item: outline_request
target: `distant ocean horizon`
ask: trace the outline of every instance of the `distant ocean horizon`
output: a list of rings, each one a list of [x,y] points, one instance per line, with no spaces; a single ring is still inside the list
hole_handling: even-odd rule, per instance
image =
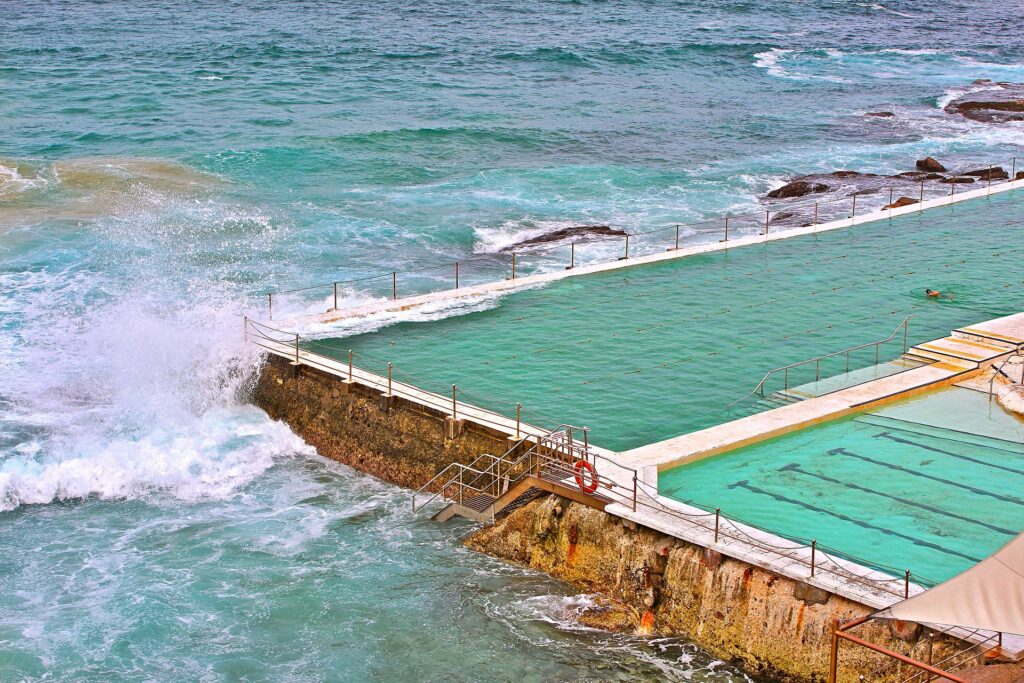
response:
[[[0,4],[0,576],[0,680],[137,680],[472,679],[475,662],[495,680],[631,679],[744,680],[746,675],[682,640],[619,636],[580,629],[571,618],[592,599],[536,573],[506,566],[460,548],[467,526],[440,526],[407,517],[407,493],[320,458],[286,428],[239,398],[259,358],[242,343],[239,316],[257,293],[465,259],[559,228],[592,223],[635,231],[760,208],[764,193],[796,175],[846,169],[884,173],[907,171],[924,155],[955,165],[1021,155],[1024,125],[977,123],[942,110],[952,98],[982,87],[975,80],[1024,82],[1020,8],[1013,3],[816,0],[812,2],[375,2],[30,2]],[[345,296],[372,296],[355,286]]]

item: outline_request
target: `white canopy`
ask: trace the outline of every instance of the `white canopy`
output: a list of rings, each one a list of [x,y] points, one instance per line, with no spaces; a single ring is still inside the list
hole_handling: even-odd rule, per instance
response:
[[[993,555],[953,578],[933,588],[883,610],[873,616],[880,618],[947,625],[1024,635],[1024,533],[1020,533]]]

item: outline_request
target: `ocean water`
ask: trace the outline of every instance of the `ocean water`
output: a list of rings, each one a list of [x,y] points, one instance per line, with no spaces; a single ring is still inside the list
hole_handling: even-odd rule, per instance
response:
[[[467,527],[439,527],[405,517],[403,492],[319,460],[285,428],[244,403],[246,382],[259,359],[242,345],[239,315],[265,291],[448,262],[496,249],[546,229],[585,221],[636,230],[758,207],[757,197],[792,174],[849,167],[872,171],[904,171],[926,153],[955,165],[1018,155],[1024,134],[1020,126],[988,126],[947,116],[940,106],[976,78],[1024,80],[1024,53],[1013,3],[699,2],[345,3],[0,2],[0,554],[0,679],[368,679],[387,675],[421,679],[730,678],[738,675],[685,644],[605,636],[568,627],[577,597],[560,584],[462,552],[457,541]],[[350,300],[377,295],[357,285],[345,290]],[[862,116],[881,108],[897,114],[888,120]]]

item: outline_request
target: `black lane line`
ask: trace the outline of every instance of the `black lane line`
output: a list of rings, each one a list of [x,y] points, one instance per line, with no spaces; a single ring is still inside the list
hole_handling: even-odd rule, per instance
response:
[[[779,468],[779,471],[789,471],[796,472],[847,488],[883,497],[910,506],[914,507],[969,523],[985,527],[991,530],[1011,536],[1015,536],[1020,532],[999,527],[989,523],[964,516],[929,505],[867,488],[851,482],[845,482],[825,475],[812,472],[802,469],[798,463],[792,463]]]
[[[938,448],[893,435],[887,431],[874,435],[874,438],[885,438],[903,444],[913,446],[930,451],[944,454],[952,457],[982,465],[988,467],[1003,470],[1017,474],[1024,475],[1024,471],[1010,467],[989,463],[979,459]]]
[[[1006,496],[961,483],[916,471],[897,465],[878,460],[852,452],[840,446],[827,452],[831,455],[841,454],[850,456],[897,471],[924,478],[951,486],[967,490],[978,495],[982,495],[1018,505],[1024,506],[1024,501],[1011,496]]]
[[[834,517],[861,527],[877,531],[887,535],[894,536],[908,541],[916,545],[936,550],[950,555],[954,555],[978,563],[980,559],[907,535],[886,528],[873,525],[865,521],[852,518],[840,513],[817,507],[803,501],[793,499],[766,491],[750,484],[745,480],[731,484],[729,488],[741,487],[758,494],[765,495],[779,501],[799,506],[812,511]]]

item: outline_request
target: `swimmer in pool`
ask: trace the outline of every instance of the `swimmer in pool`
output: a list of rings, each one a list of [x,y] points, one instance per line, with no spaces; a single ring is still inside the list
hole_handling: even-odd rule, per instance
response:
[[[927,297],[933,298],[937,298],[941,296],[941,292],[939,291],[928,288],[926,288],[925,291]]]

